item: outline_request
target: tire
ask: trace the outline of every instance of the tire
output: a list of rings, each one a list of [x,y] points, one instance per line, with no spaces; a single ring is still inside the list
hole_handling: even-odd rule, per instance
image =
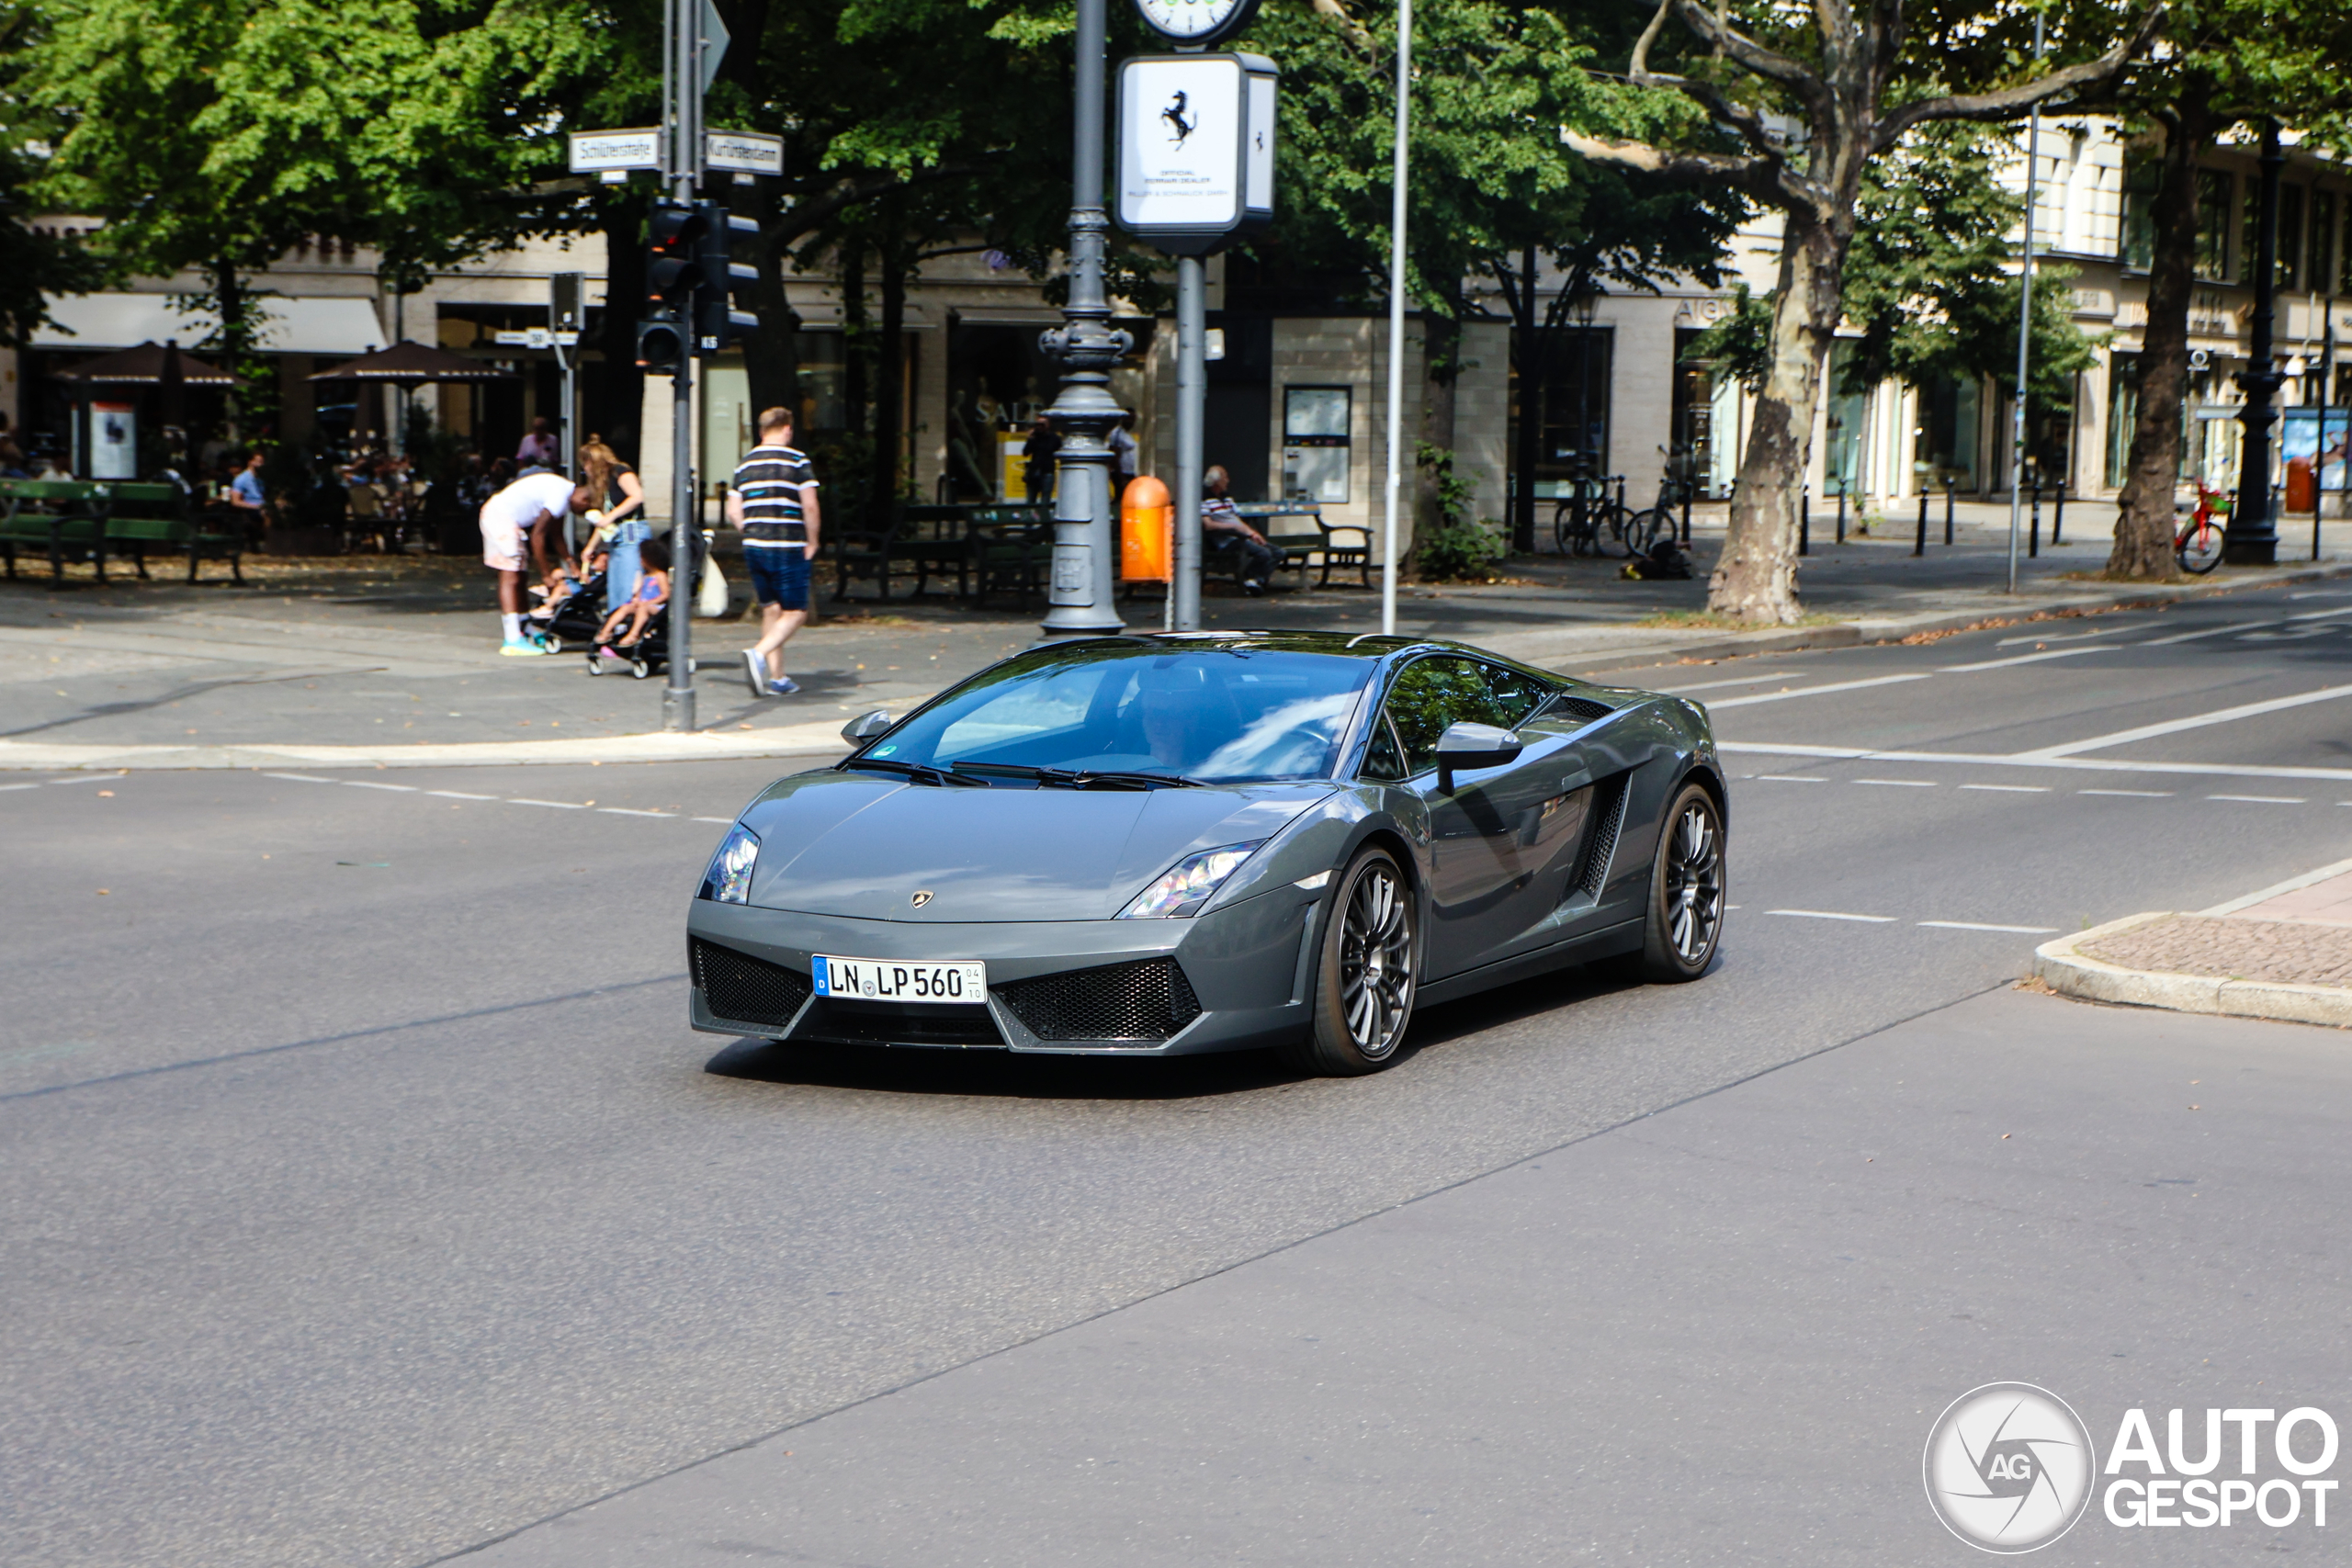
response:
[[[1652,866],[1642,950],[1627,956],[1622,967],[1627,976],[1653,983],[1685,983],[1703,976],[1719,944],[1726,891],[1726,845],[1721,812],[1713,795],[1701,784],[1688,783],[1678,792],[1665,817]]]
[[[1312,1021],[1305,1037],[1282,1048],[1286,1066],[1320,1076],[1361,1076],[1381,1070],[1392,1062],[1409,1025],[1417,987],[1418,933],[1412,888],[1396,860],[1386,851],[1373,846],[1361,852],[1340,878],[1328,910],[1315,969]]]
[[[2184,570],[2197,576],[2211,573],[2221,563],[2224,536],[2222,528],[2209,522],[2203,525],[2192,524],[2176,537],[2176,556]]]
[[[600,655],[593,649],[586,656],[587,672],[593,677],[599,677],[603,672]]]
[[[641,681],[647,679],[651,672],[651,666],[642,659],[631,661],[630,670],[633,678]]]
[[[1600,530],[1600,554],[1615,558],[1631,558],[1640,552],[1632,536],[1638,521],[1638,514],[1613,508],[1604,521]]]

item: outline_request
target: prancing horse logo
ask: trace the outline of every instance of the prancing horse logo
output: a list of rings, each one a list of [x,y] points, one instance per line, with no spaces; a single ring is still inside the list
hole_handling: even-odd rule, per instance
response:
[[[928,904],[933,898],[933,893],[929,890],[919,890],[912,895],[910,901],[913,907],[920,908]]]
[[[1188,120],[1185,113],[1188,104],[1188,95],[1182,91],[1175,91],[1170,105],[1161,111],[1160,118],[1170,123],[1175,132],[1171,140],[1180,148],[1197,127],[1198,116],[1196,111]]]

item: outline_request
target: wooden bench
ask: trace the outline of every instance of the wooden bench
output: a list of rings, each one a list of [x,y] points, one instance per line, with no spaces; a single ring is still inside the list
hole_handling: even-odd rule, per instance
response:
[[[141,580],[149,577],[145,558],[151,547],[187,553],[189,582],[197,581],[200,560],[208,557],[228,558],[234,580],[242,585],[243,530],[233,519],[210,517],[198,510],[182,486],[167,482],[47,480],[0,480],[0,555],[5,555],[7,578],[15,579],[18,547],[37,547],[46,553],[58,579],[67,556],[92,560],[99,581],[104,581],[107,553],[131,556]]]
[[[968,523],[969,557],[975,604],[984,603],[991,590],[1012,588],[1025,605],[1046,580],[1053,545],[1054,525],[1046,507],[1025,504],[1002,504],[973,507]]]
[[[1318,586],[1329,587],[1333,566],[1357,568],[1363,588],[1371,589],[1371,529],[1364,525],[1326,524],[1322,518],[1319,502],[1303,501],[1237,503],[1235,512],[1262,533],[1277,554],[1277,570],[1297,570],[1302,588],[1309,564],[1319,564],[1321,573]],[[1278,531],[1271,525],[1285,518],[1306,518],[1313,525],[1313,533],[1297,530]],[[1240,557],[1228,549],[1218,553],[1229,555],[1238,574]]]

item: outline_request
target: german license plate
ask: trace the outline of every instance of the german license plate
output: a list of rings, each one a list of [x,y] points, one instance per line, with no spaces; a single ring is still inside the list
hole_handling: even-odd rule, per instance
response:
[[[987,991],[983,961],[927,962],[884,960],[813,955],[814,992],[820,997],[919,1003],[984,1004]]]

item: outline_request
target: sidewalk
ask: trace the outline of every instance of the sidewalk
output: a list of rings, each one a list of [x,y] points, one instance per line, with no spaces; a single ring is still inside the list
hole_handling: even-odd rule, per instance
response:
[[[54,586],[41,574],[0,583],[0,769],[388,766],[654,761],[832,752],[842,723],[872,707],[903,708],[1036,638],[1042,606],[969,609],[940,595],[821,604],[823,616],[788,646],[787,665],[804,692],[785,700],[752,698],[733,657],[752,637],[752,620],[695,623],[698,734],[661,732],[662,679],[588,678],[583,655],[512,660],[498,656],[492,583],[475,562],[440,557],[249,562],[254,584],[93,581],[85,571]],[[1398,599],[1400,632],[1463,639],[1566,672],[1624,670],[1676,660],[1876,641],[2038,613],[2165,599],[2352,570],[2352,525],[2327,562],[2257,570],[2227,570],[2185,588],[2124,587],[2086,580],[2103,564],[2106,546],[2069,517],[2070,543],[2020,562],[2020,593],[2006,593],[2005,511],[1962,507],[1958,544],[1942,547],[1939,513],[1927,556],[1912,558],[1909,536],[1834,543],[1834,520],[1822,518],[1800,580],[1812,623],[1770,632],[1734,632],[1699,623],[1721,523],[1702,513],[1694,539],[1699,575],[1679,583],[1624,581],[1619,562],[1538,555],[1510,559],[1496,584],[1404,586]],[[1207,626],[1377,630],[1378,594],[1335,581],[1329,590],[1284,586],[1259,600],[1212,581],[1203,609]],[[1162,601],[1148,588],[1117,607],[1136,630],[1159,626]]]
[[[2038,950],[2035,974],[2055,991],[2084,999],[2197,1012],[2352,1027],[2352,861],[2342,861],[2196,914],[2159,911],[2133,915],[2044,945]]]

